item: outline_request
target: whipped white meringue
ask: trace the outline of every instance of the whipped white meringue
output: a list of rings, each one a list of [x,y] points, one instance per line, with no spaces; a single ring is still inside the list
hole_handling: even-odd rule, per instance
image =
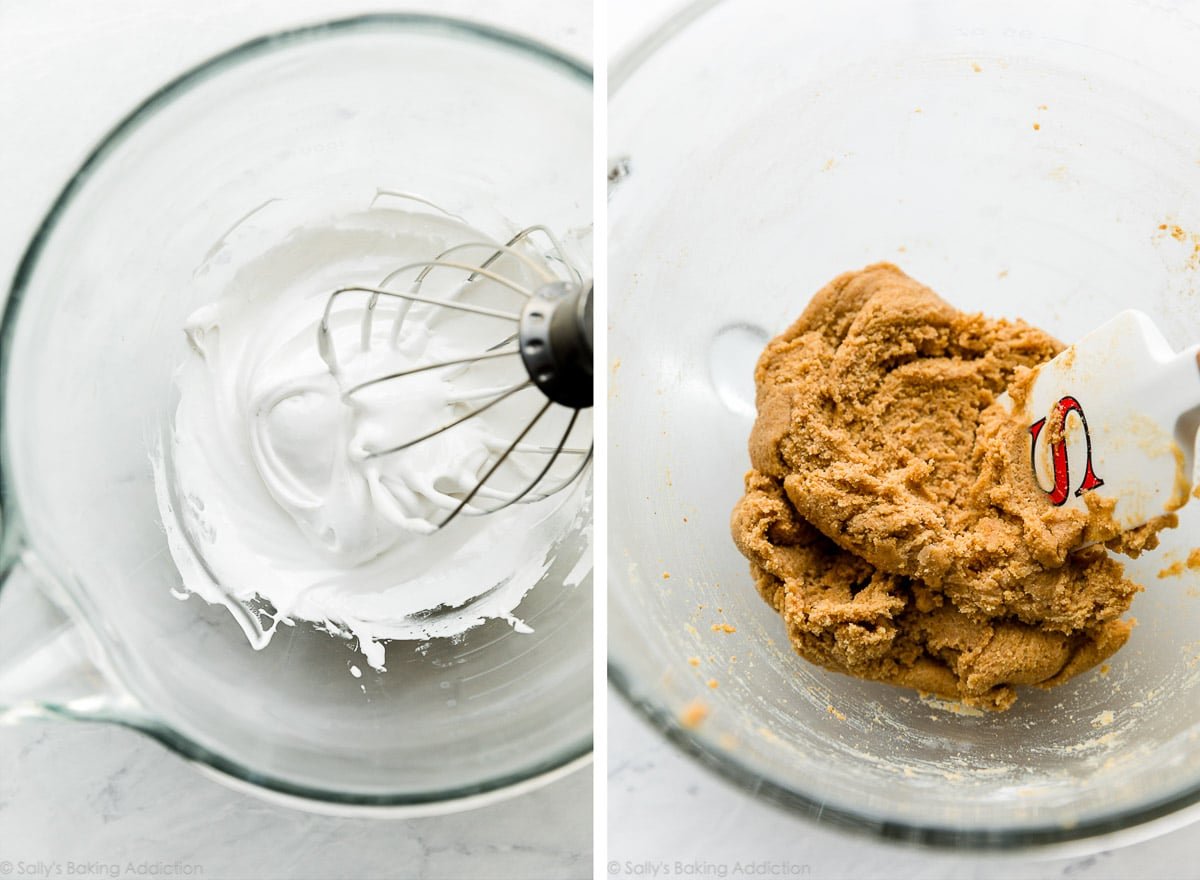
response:
[[[517,630],[529,630],[512,611],[548,568],[554,542],[578,513],[563,503],[569,492],[483,516],[460,516],[443,529],[437,528],[543,401],[533,387],[429,440],[379,455],[452,421],[496,388],[520,385],[524,370],[516,357],[417,373],[345,393],[371,379],[430,363],[469,357],[504,342],[516,329],[499,321],[381,298],[364,324],[369,294],[349,293],[339,298],[329,323],[333,370],[317,348],[318,329],[330,292],[345,285],[375,286],[398,265],[431,259],[453,245],[487,239],[458,219],[438,212],[377,207],[279,231],[278,219],[259,217],[219,244],[196,278],[217,295],[186,321],[190,353],[177,372],[178,408],[155,463],[160,512],[184,591],[229,606],[255,647],[265,647],[279,623],[310,622],[334,634],[353,637],[372,667],[384,668],[384,641],[455,636],[491,617],[506,618]],[[422,292],[444,298],[460,295],[465,273],[431,272]],[[504,271],[531,285],[545,265],[531,248],[532,261],[513,260]],[[518,481],[538,462],[517,458],[496,478]],[[519,295],[493,286],[485,294],[513,311],[520,309]],[[469,249],[457,258],[485,259],[487,252]],[[411,273],[395,283],[398,290],[413,280]]]

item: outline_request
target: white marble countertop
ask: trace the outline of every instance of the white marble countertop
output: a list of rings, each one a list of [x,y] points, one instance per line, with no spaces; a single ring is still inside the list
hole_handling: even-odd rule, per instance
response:
[[[56,862],[67,877],[69,864],[95,866],[76,878],[133,878],[128,865],[176,866],[174,876],[221,880],[368,880],[372,878],[513,878],[523,880],[591,877],[592,872],[591,823],[592,782],[590,768],[525,796],[485,808],[454,815],[411,820],[355,819],[321,816],[279,807],[227,789],[141,734],[106,725],[29,723],[0,729],[0,874],[4,863]]]
[[[140,866],[145,876],[309,880],[336,878],[578,878],[592,875],[592,775],[589,768],[524,797],[459,815],[405,821],[329,818],[281,808],[226,789],[149,739],[124,729],[100,725],[31,723],[0,728],[0,877],[132,877]],[[592,55],[592,10],[587,0],[410,0],[400,3],[335,0],[156,0],[103,0],[5,0],[0,8],[0,166],[5,169],[5,204],[0,216],[0,285],[4,290],[31,233],[70,174],[103,133],[154,88],[203,59],[258,34],[301,23],[390,8],[432,11],[482,20],[536,37],[586,59]]]
[[[955,855],[887,844],[828,830],[749,797],[682,755],[640,719],[613,691],[608,698],[607,867],[609,877],[649,880],[666,876],[733,877],[735,863],[770,863],[781,873],[765,876],[810,878],[814,880],[908,878],[959,880],[1041,880],[1045,878],[1195,880],[1200,876],[1200,826],[1192,826],[1144,843],[1082,857]],[[609,0],[607,55],[611,58],[657,22],[684,4],[684,0]]]

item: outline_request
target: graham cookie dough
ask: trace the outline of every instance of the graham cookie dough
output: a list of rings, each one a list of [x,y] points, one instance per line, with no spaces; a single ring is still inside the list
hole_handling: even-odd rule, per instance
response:
[[[758,416],[749,440],[751,469],[732,521],[733,540],[750,562],[760,595],[783,616],[794,648],[811,662],[859,677],[898,684],[988,709],[1007,709],[1016,698],[1015,685],[1054,686],[1101,662],[1125,643],[1132,624],[1121,619],[1139,588],[1102,544],[1132,556],[1157,544],[1156,531],[1174,522],[1167,516],[1131,533],[1118,534],[1100,504],[1085,512],[1054,507],[1033,480],[1021,434],[1028,427],[1019,407],[1037,366],[1061,352],[1063,344],[1031,325],[960,312],[892,265],[880,264],[838,277],[818,293],[797,321],[767,346],[756,367]],[[993,403],[1007,389],[1016,404],[1017,415]]]

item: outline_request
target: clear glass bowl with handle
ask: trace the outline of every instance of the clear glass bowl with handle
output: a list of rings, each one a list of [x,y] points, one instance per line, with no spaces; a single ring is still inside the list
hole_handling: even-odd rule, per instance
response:
[[[1199,16],[1182,8],[1129,3],[842,3],[836,7],[751,1],[695,3],[610,68],[609,609],[611,681],[676,744],[756,795],[827,823],[883,836],[940,845],[998,848],[1069,841],[1098,849],[1106,832],[1142,837],[1195,818],[1200,784],[1200,574],[1158,577],[1200,543],[1200,504],[1190,504],[1158,550],[1127,564],[1145,588],[1131,609],[1138,622],[1130,643],[1105,666],[1050,692],[1025,689],[1013,710],[997,715],[960,714],[916,694],[825,672],[792,654],[782,622],[761,600],[728,531],[748,461],[746,441],[754,413],[753,364],[764,343],[797,316],[814,292],[841,271],[890,260],[961,308],[1029,320],[1070,341],[1131,305],[1151,314],[1177,349],[1200,339],[1200,203]],[[646,327],[667,328],[648,345]]]
[[[0,713],[5,720],[51,717],[106,720],[140,729],[225,779],[317,807],[426,812],[458,808],[526,789],[587,762],[591,749],[590,480],[563,492],[543,559],[544,573],[517,610],[534,632],[518,633],[504,620],[487,621],[457,638],[390,644],[386,671],[350,675],[355,646],[304,624],[282,629],[264,650],[255,652],[225,608],[172,596],[180,581],[160,522],[151,463],[153,440],[174,409],[172,374],[186,351],[182,322],[204,299],[192,274],[246,213],[275,199],[292,199],[321,216],[323,187],[370,194],[379,189],[422,194],[497,237],[512,233],[507,220],[543,223],[572,241],[581,260],[590,260],[591,73],[586,67],[541,44],[474,24],[419,15],[385,15],[341,21],[262,38],[214,59],[161,89],[100,143],[59,197],[24,257],[7,304],[3,328],[3,587],[0,591]],[[490,575],[500,585],[513,573],[498,569]]]

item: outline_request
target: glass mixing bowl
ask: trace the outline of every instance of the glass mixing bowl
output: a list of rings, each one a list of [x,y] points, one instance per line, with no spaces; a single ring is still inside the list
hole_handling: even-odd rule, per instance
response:
[[[71,180],[40,229],[16,276],[3,324],[3,570],[8,576],[0,596],[0,716],[102,719],[133,726],[233,780],[308,800],[309,805],[372,805],[429,812],[466,806],[555,777],[588,760],[591,748],[590,481],[583,479],[561,496],[568,525],[553,537],[543,576],[515,612],[534,629],[520,634],[504,621],[491,620],[454,639],[391,643],[385,673],[371,671],[347,642],[304,625],[283,628],[264,651],[255,652],[225,608],[171,596],[180,581],[160,523],[150,456],[159,427],[174,411],[173,371],[187,353],[183,321],[208,295],[192,276],[202,262],[221,263],[223,242],[248,215],[278,199],[309,207],[313,223],[332,210],[316,192],[360,193],[364,204],[380,189],[420,194],[498,238],[516,231],[510,224],[543,223],[565,238],[589,271],[591,211],[591,73],[586,67],[541,45],[484,27],[431,17],[391,15],[347,20],[263,38],[216,58],[159,91],[112,131]],[[513,574],[496,570],[497,585]]]
[[[889,259],[963,309],[1026,319],[1070,341],[1130,305],[1150,313],[1177,349],[1200,338],[1200,19],[1195,11],[1137,3],[795,2],[696,3],[613,66],[610,103],[609,574],[610,679],[628,700],[678,745],[751,792],[809,817],[882,836],[956,846],[1001,847],[1079,839],[1140,825],[1128,838],[1194,819],[1200,794],[1200,576],[1157,577],[1200,543],[1200,503],[1189,504],[1158,550],[1126,565],[1146,589],[1132,605],[1138,624],[1130,643],[1106,665],[1048,693],[1027,688],[1007,714],[970,715],[910,692],[823,671],[792,654],[781,619],[757,596],[745,562],[728,537],[730,512],[741,492],[754,407],[752,369],[764,342],[790,322],[824,283],[845,270]]]

